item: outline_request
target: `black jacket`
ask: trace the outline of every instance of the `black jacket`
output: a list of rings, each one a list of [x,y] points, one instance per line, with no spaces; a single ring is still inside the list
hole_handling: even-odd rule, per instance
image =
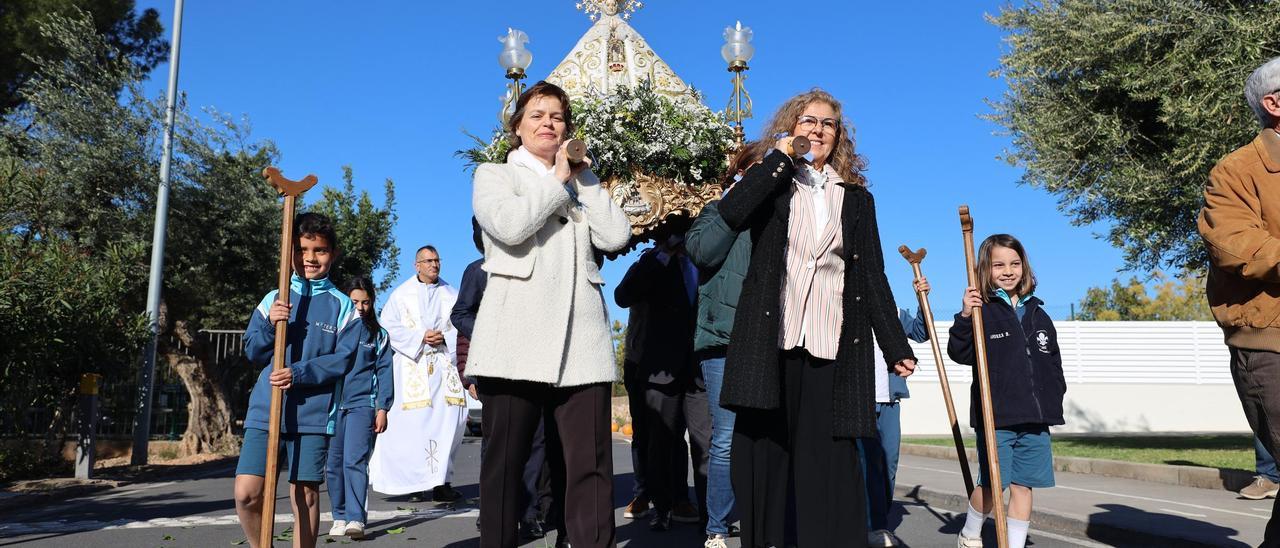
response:
[[[982,306],[995,427],[1004,427],[1025,424],[1061,425],[1065,423],[1063,416],[1063,399],[1066,387],[1056,331],[1039,298],[1031,297],[1026,301],[1023,319],[1019,322],[1016,313],[1009,304],[1000,299],[994,299]],[[954,362],[967,365],[976,365],[972,318],[963,318],[958,312],[949,333],[948,354]],[[971,427],[980,428],[980,395],[976,377],[971,386]]]
[[[485,259],[481,258],[474,261],[466,267],[460,283],[458,296],[450,315],[451,323],[457,328],[459,333],[469,339],[472,335],[474,324],[484,292],[487,286],[488,274],[481,269]]]
[[[720,214],[727,226],[736,231],[750,231],[754,244],[750,265],[740,296],[727,358],[720,402],[726,408],[775,410],[781,407],[782,391],[779,342],[782,286],[787,242],[794,167],[790,158],[775,149],[760,163],[748,169],[739,183],[719,203]],[[874,436],[876,432],[874,367],[890,367],[884,363],[875,363],[871,344],[873,331],[889,364],[914,357],[898,318],[898,311],[885,276],[882,250],[872,195],[861,185],[846,182],[841,216],[845,269],[842,324],[832,394],[834,406],[833,436],[844,438]]]
[[[672,256],[665,266],[658,260],[656,251],[651,250],[644,253],[629,269],[615,289],[615,300],[620,307],[630,309],[625,345],[624,375],[625,381],[646,380],[651,384],[683,386],[693,378],[694,361],[693,342],[696,317],[696,308],[689,298],[680,257]]]

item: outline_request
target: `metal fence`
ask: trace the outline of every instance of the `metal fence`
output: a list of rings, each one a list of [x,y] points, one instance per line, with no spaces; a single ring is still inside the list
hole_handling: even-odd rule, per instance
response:
[[[257,371],[243,359],[243,330],[201,330],[197,334],[206,353],[204,358],[214,371],[222,372],[221,379],[215,380],[224,384],[231,409],[243,414]],[[175,440],[181,438],[187,427],[189,395],[178,373],[162,358],[157,365],[150,431],[151,438]],[[137,405],[138,377],[104,379],[100,386],[98,437],[105,439],[128,439],[132,437]],[[22,431],[39,432],[37,425],[49,425],[53,410],[45,408],[31,408],[19,421],[26,426]],[[194,349],[181,344],[176,338],[170,337],[168,341],[170,348],[176,348],[191,356]],[[7,432],[3,435],[13,436],[16,432]]]
[[[1229,350],[1224,342],[1221,328],[1209,321],[1055,321],[1066,381],[1072,384],[1146,384],[1231,385]],[[928,343],[912,343],[913,348],[922,366],[912,378],[912,382],[936,382],[937,370]],[[971,368],[951,365],[948,359],[948,375],[951,382],[968,384],[971,379]],[[938,321],[937,328],[941,347],[945,354],[951,321]]]

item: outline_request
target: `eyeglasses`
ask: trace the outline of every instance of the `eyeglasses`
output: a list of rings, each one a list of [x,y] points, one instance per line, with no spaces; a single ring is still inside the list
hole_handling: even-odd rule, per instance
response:
[[[829,130],[833,132],[837,132],[839,127],[839,121],[832,118],[826,118],[820,119],[810,115],[800,115],[797,120],[797,124],[800,129],[804,131],[810,131],[820,124],[823,130]]]

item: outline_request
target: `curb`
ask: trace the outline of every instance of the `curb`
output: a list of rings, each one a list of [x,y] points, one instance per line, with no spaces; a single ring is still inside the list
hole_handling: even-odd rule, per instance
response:
[[[1054,456],[1053,460],[1055,471],[1123,478],[1149,482],[1205,489],[1219,489],[1236,492],[1253,482],[1254,473],[1242,470],[1178,465],[1162,465],[1077,457]],[[905,443],[901,444],[901,453],[945,460],[957,459],[954,446],[939,446]],[[978,459],[976,449],[970,448],[966,450],[970,462],[976,463]]]
[[[1034,523],[1036,529],[1116,546],[1200,547],[1219,545],[1200,542],[1170,535],[1164,535],[1147,531],[1128,529],[1100,523],[1091,523],[1086,520],[1046,511],[1033,509],[1030,521]],[[919,485],[910,486],[898,485],[895,489],[895,497],[899,500],[922,502],[934,507],[948,510],[963,519],[968,506],[968,498],[960,494],[939,492]]]

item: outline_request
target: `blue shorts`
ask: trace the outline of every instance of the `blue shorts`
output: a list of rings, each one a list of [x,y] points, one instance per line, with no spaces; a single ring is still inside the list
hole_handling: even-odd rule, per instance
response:
[[[1053,462],[1051,450],[1051,438],[1048,426],[1041,424],[1031,424],[996,429],[996,437],[1002,488],[1007,488],[1011,483],[1031,488],[1046,488],[1055,486]],[[986,485],[987,467],[986,448],[981,430],[979,429],[977,443],[978,455],[980,466],[978,485]]]
[[[325,476],[325,468],[329,436],[322,434],[313,434],[281,433],[279,442],[285,451],[277,451],[278,456],[283,452],[289,473],[288,479],[290,483],[323,483]],[[236,471],[237,475],[245,474],[266,477],[267,446],[268,431],[254,428],[246,428],[243,442]]]

